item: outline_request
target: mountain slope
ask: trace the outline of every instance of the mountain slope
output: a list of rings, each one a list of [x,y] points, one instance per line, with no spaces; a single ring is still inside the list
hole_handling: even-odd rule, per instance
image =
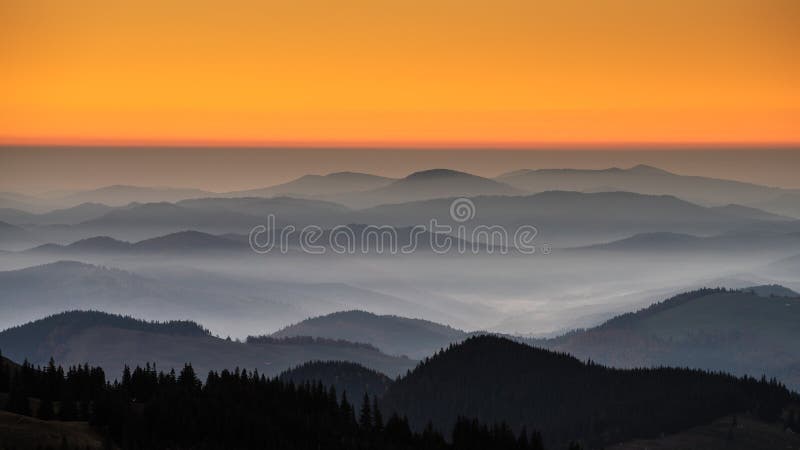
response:
[[[696,236],[688,234],[668,232],[653,232],[651,233],[640,233],[630,237],[606,243],[573,249],[579,251],[640,252],[693,252],[706,254],[717,253],[775,252],[782,254],[791,254],[800,250],[800,232],[785,233],[753,232],[734,232],[711,236]]]
[[[383,204],[393,204],[439,198],[460,197],[471,197],[481,195],[519,195],[521,191],[497,181],[463,172],[446,169],[432,169],[413,173],[399,180],[394,181],[383,187],[364,192],[332,196],[333,200],[349,206],[363,208]]]
[[[718,419],[707,425],[702,425],[674,434],[651,439],[639,439],[607,447],[610,450],[681,450],[692,449],[715,450],[780,450],[800,448],[800,435],[786,429],[780,424],[766,422],[755,418],[749,415],[733,415]]]
[[[773,376],[795,389],[800,388],[800,351],[794,343],[800,342],[800,298],[764,297],[745,290],[701,289],[676,296],[637,312],[621,315],[595,328],[580,330],[553,339],[536,342],[550,349],[567,352],[580,358],[620,367],[659,366],[663,365],[718,370],[754,376]]]
[[[747,287],[740,290],[752,293],[762,297],[771,297],[794,298],[800,298],[800,293],[780,285],[774,284],[770,285],[762,285]]]
[[[625,238],[637,233],[662,232],[697,234],[721,234],[727,232],[746,232],[753,231],[783,233],[796,232],[800,226],[799,221],[782,219],[766,220],[760,215],[752,217],[732,216],[728,211],[704,207],[667,195],[645,195],[627,192],[584,193],[561,191],[550,191],[526,196],[480,196],[471,198],[475,208],[474,218],[462,224],[468,227],[479,225],[498,225],[507,227],[511,232],[521,225],[534,225],[539,231],[539,237],[559,246],[586,245],[604,240]],[[457,225],[450,216],[450,206],[454,199],[450,198],[378,206],[359,211],[353,218],[360,223],[377,223],[401,226],[430,223],[435,218],[439,224]]]
[[[0,285],[4,287],[0,292],[0,327],[9,326],[20,322],[19,318],[25,320],[64,309],[97,308],[139,304],[140,308],[143,302],[165,299],[169,291],[158,282],[125,271],[71,261],[60,261],[53,263],[10,271],[0,272]]]
[[[372,310],[386,314],[398,314],[404,311],[416,311],[429,317],[447,316],[427,306],[407,299],[341,283],[311,283],[283,282],[255,277],[246,277],[189,269],[164,270],[163,265],[144,274],[72,261],[61,261],[54,263],[0,273],[0,329],[36,319],[59,311],[75,309],[93,309],[120,314],[132,314],[146,318],[179,317],[200,321],[219,333],[243,337],[248,334],[260,334],[315,315],[355,308]],[[133,253],[161,259],[162,253]]]
[[[383,398],[382,408],[406,414],[414,427],[422,429],[429,417],[437,428],[447,429],[458,415],[477,418],[483,422],[506,421],[515,429],[527,428],[541,431],[549,448],[563,446],[572,439],[582,440],[591,449],[637,437],[652,437],[706,423],[727,414],[758,410],[764,419],[775,420],[785,406],[797,398],[781,387],[752,380],[742,381],[729,376],[682,369],[620,370],[581,362],[573,357],[536,348],[498,337],[478,336],[467,340],[423,362],[413,371],[393,384]]]
[[[129,241],[141,240],[186,230],[195,230],[212,234],[223,234],[230,233],[247,234],[254,226],[264,225],[267,215],[274,214],[276,226],[313,224],[323,226],[342,223],[340,219],[348,210],[341,205],[322,201],[281,197],[277,198],[200,198],[169,203],[132,203],[126,206],[112,209],[102,216],[67,227],[41,226],[42,232],[54,237],[50,242],[75,240],[101,235]]]
[[[369,343],[390,354],[405,355],[414,358],[423,358],[454,342],[458,342],[468,336],[466,332],[429,321],[388,315],[377,315],[362,311],[343,311],[313,318],[288,326],[274,333],[273,337],[310,336]]]
[[[98,450],[107,448],[101,432],[90,427],[88,423],[82,422],[45,421],[0,410],[0,439],[4,448],[23,450],[31,450],[63,448],[64,442],[71,448]]]
[[[100,203],[112,206],[120,206],[135,202],[145,203],[150,202],[173,202],[189,198],[208,197],[214,193],[197,189],[162,187],[129,186],[124,185],[113,185],[90,190],[75,192],[57,199],[62,204],[70,206],[85,203]]]
[[[737,181],[694,176],[680,175],[649,166],[639,165],[628,169],[613,168],[597,170],[571,169],[555,169],[521,170],[501,175],[495,179],[527,192],[539,192],[551,190],[564,190],[588,192],[609,191],[624,191],[655,195],[673,195],[689,201],[707,205],[725,205],[733,203],[765,208],[769,212],[799,217],[780,200],[785,195],[798,196],[797,192]]]
[[[5,355],[14,360],[26,359],[35,364],[46,364],[51,356],[60,364],[67,366],[86,363],[102,367],[108,374],[120,374],[125,364],[132,366],[155,363],[159,369],[181,368],[189,360],[199,373],[236,367],[259,370],[262,374],[275,375],[306,362],[317,360],[351,361],[392,376],[402,373],[414,366],[414,360],[389,356],[367,346],[348,343],[309,339],[281,340],[255,344],[249,344],[219,338],[211,335],[196,323],[185,321],[157,323],[143,321],[127,317],[89,311],[73,311],[59,314],[0,332],[0,347]]]
[[[0,221],[0,249],[5,250],[19,250],[32,245],[38,241],[33,234],[22,228],[5,222]]]
[[[394,179],[370,174],[351,172],[338,172],[325,175],[305,175],[289,182],[264,188],[230,192],[223,195],[227,197],[268,197],[281,196],[322,197],[339,194],[363,191],[379,188],[391,183]]]
[[[383,396],[393,381],[382,373],[372,370],[351,362],[337,361],[312,361],[288,370],[280,374],[279,378],[285,381],[291,381],[296,384],[313,383],[319,382],[328,387],[334,387],[340,397],[345,393],[350,400],[357,405],[361,404],[362,397],[367,394],[372,398]]]
[[[69,208],[53,210],[46,213],[36,214],[9,208],[0,209],[0,219],[10,223],[23,225],[27,224],[42,225],[65,224],[75,224],[99,217],[115,208],[99,203],[83,203]]]

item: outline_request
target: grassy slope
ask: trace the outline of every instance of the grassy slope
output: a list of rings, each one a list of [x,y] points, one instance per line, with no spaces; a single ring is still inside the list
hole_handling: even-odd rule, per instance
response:
[[[97,449],[103,448],[103,441],[99,434],[90,428],[87,422],[76,422],[44,421],[3,411],[0,411],[0,441],[4,447],[21,450],[36,449],[42,447],[60,448],[65,437],[70,447]]]
[[[717,420],[711,424],[697,427],[678,433],[657,439],[636,440],[612,446],[607,450],[679,450],[692,449],[715,450],[775,450],[796,449],[800,448],[800,434],[784,431],[780,425],[770,424],[748,417],[739,416],[737,420],[737,425],[733,427],[733,417],[727,417]]]

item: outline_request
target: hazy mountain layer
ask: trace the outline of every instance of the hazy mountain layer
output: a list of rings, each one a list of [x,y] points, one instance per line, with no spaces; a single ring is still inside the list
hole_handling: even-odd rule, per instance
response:
[[[800,388],[800,351],[794,343],[800,342],[800,298],[766,297],[744,290],[704,289],[679,295],[634,313],[622,315],[594,328],[572,332],[561,337],[534,343],[556,350],[617,367],[667,366],[690,367],[757,376],[765,375],[777,378],[794,389]]]
[[[762,208],[773,213],[798,217],[800,200],[800,192],[729,180],[695,176],[680,175],[645,165],[639,165],[628,169],[613,168],[596,170],[576,169],[556,169],[520,170],[501,175],[497,180],[528,192],[539,192],[551,190],[563,190],[589,192],[612,191],[624,191],[657,195],[673,195],[689,201],[707,205],[741,204]]]
[[[129,271],[71,261],[62,261],[45,265],[0,273],[0,328],[18,324],[60,311],[74,309],[94,309],[155,319],[169,317],[187,318],[200,321],[218,332],[243,337],[247,334],[261,334],[320,313],[328,313],[355,308],[394,314],[419,311],[429,317],[447,319],[448,315],[402,298],[340,283],[279,281],[244,275],[235,276],[188,269],[159,267],[143,276]]]
[[[276,340],[266,343],[250,344],[228,340],[213,336],[196,324],[189,322],[153,323],[104,313],[75,311],[56,315],[0,332],[0,348],[7,357],[19,361],[26,359],[35,364],[46,364],[51,356],[64,366],[86,363],[102,367],[108,374],[120,374],[124,365],[155,364],[161,370],[180,369],[188,361],[201,373],[235,367],[257,369],[263,374],[276,375],[290,368],[309,361],[322,360],[351,361],[393,377],[413,367],[416,362],[409,359],[389,356],[367,346],[327,340],[301,339]]]
[[[236,191],[225,193],[224,197],[271,197],[284,195],[289,196],[312,197],[327,197],[332,195],[359,192],[379,188],[392,183],[395,179],[370,174],[351,172],[339,172],[325,175],[306,175],[286,183],[264,188]]]
[[[278,337],[301,336],[311,336],[370,343],[388,354],[405,355],[416,359],[420,359],[430,355],[454,342],[457,342],[467,337],[467,332],[425,320],[385,315],[381,316],[362,311],[345,311],[308,319],[281,329],[271,336]]]

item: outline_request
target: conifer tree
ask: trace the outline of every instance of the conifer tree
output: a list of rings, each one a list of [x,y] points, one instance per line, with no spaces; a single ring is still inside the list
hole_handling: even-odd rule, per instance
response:
[[[369,395],[365,392],[362,402],[360,414],[359,422],[362,428],[366,431],[371,430],[373,425],[372,422],[372,415]]]
[[[377,432],[381,432],[383,429],[383,420],[381,412],[378,405],[377,396],[373,400],[373,406],[372,410],[373,416],[373,427]]]

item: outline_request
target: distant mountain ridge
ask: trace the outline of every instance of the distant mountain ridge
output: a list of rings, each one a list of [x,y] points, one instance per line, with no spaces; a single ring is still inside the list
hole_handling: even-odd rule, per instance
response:
[[[690,367],[759,377],[763,374],[776,377],[796,390],[800,384],[800,351],[792,344],[800,339],[800,332],[795,325],[800,319],[800,300],[794,291],[774,285],[728,290],[723,288],[695,290],[678,295],[638,311],[619,315],[596,327],[574,331],[551,339],[536,339],[508,336],[513,339],[533,345],[564,352],[612,366],[626,368],[656,366]],[[430,322],[391,316],[382,316],[359,311],[345,311],[302,321],[276,332],[274,336],[308,335],[370,343],[390,354],[404,354],[421,359],[441,349],[480,333],[463,331]]]
[[[288,339],[252,344],[233,341],[213,336],[201,326],[192,321],[147,322],[129,317],[93,311],[69,311],[11,328],[0,332],[0,350],[11,359],[20,361],[26,359],[34,364],[45,365],[51,356],[61,364],[70,365],[87,363],[101,367],[109,374],[120,374],[124,365],[154,363],[161,369],[180,368],[190,360],[197,371],[220,370],[235,367],[258,369],[261,373],[273,376],[309,361],[324,360],[350,361],[394,377],[414,367],[415,360],[390,356],[365,346],[310,339]]]
[[[186,188],[156,187],[121,185],[112,185],[90,190],[78,192],[61,197],[58,201],[66,204],[97,203],[113,206],[122,206],[134,202],[173,202],[185,199],[209,196],[211,192],[198,189]]]
[[[697,290],[678,295],[638,311],[620,315],[596,327],[571,332],[557,338],[529,341],[533,344],[616,367],[676,366],[725,371],[740,375],[760,376],[764,374],[775,377],[794,389],[800,389],[800,351],[794,343],[800,341],[800,330],[796,325],[800,320],[800,299],[781,296],[765,296],[763,292],[753,293],[761,287],[731,291],[723,288]],[[773,286],[768,289],[773,292],[780,289]]]
[[[500,175],[494,179],[528,192],[540,192],[550,190],[564,190],[590,192],[619,190],[654,195],[669,194],[692,202],[709,206],[735,203],[762,209],[777,214],[800,218],[800,191],[775,188],[738,181],[676,174],[655,167],[644,165],[638,165],[627,169],[615,168],[603,169],[558,169],[518,170]]]
[[[426,357],[443,348],[468,336],[464,331],[425,320],[388,315],[379,315],[356,310],[338,312],[308,319],[286,327],[272,334],[273,337],[310,336],[341,339],[357,342],[364,342],[374,345],[389,354],[404,355],[417,359]]]
[[[69,208],[85,203],[99,203],[116,207],[136,203],[176,202],[188,199],[219,197],[262,197],[295,196],[328,200],[359,208],[435,198],[487,195],[520,195],[557,190],[588,192],[626,191],[654,195],[673,195],[688,201],[706,206],[718,206],[737,204],[760,209],[776,214],[800,218],[800,190],[784,189],[731,180],[675,174],[656,167],[641,164],[630,168],[586,169],[520,169],[489,178],[443,168],[418,171],[398,179],[365,173],[338,172],[325,175],[307,174],[292,181],[263,188],[216,193],[200,189],[114,185],[47,198],[41,198],[11,193],[0,193],[0,207],[21,210],[4,216],[0,208],[0,219],[15,223],[30,210]],[[39,219],[43,223],[58,223],[53,219]]]
[[[766,297],[800,298],[800,293],[780,285],[774,284],[770,285],[761,285],[742,288],[741,291],[753,293],[759,296]]]
[[[120,270],[112,266],[64,260],[57,262],[0,272],[0,329],[51,314],[55,311],[96,309],[108,312],[153,318],[175,316],[197,320],[216,330],[227,330],[226,334],[257,334],[267,330],[273,330],[316,314],[323,314],[350,308],[369,309],[386,314],[414,310],[437,320],[449,320],[450,315],[437,309],[399,297],[342,283],[314,283],[286,282],[256,278],[219,275],[205,270],[147,271]],[[113,263],[126,257],[124,253],[86,259],[99,259]],[[160,258],[165,254],[133,252],[147,257],[145,261]],[[226,255],[210,253],[213,258]],[[132,264],[141,264],[135,257]]]
[[[428,223],[433,217],[440,223],[451,223],[449,207],[454,198],[469,197],[477,207],[477,215],[466,226],[479,224],[509,226],[524,224],[536,226],[541,233],[560,234],[550,239],[558,246],[583,245],[642,233],[667,231],[692,234],[718,234],[730,231],[797,231],[800,216],[789,211],[761,210],[760,202],[774,201],[774,195],[785,199],[800,193],[730,181],[681,176],[646,166],[639,166],[631,169],[519,171],[493,179],[447,169],[434,169],[416,172],[397,180],[363,174],[343,173],[304,177],[297,181],[311,189],[319,180],[372,180],[381,186],[358,191],[338,192],[333,188],[320,189],[320,193],[292,198],[287,194],[246,197],[200,192],[197,197],[184,199],[173,194],[174,202],[131,202],[123,206],[85,205],[44,216],[8,210],[4,212],[15,222],[34,222],[23,231],[29,242],[66,242],[101,235],[128,241],[139,240],[190,229],[212,234],[245,234],[272,213],[278,227],[315,225],[326,228],[355,223],[402,227]],[[571,178],[587,176],[621,177],[627,180],[656,180],[664,186],[649,189],[633,183],[618,185],[604,183],[602,192],[569,182]],[[519,178],[541,180],[543,191],[507,182]],[[719,194],[719,198],[711,199],[690,195],[693,191],[704,192],[709,182]],[[0,242],[19,240],[23,234],[0,231]],[[756,194],[737,196],[727,190],[730,185]]]
[[[162,322],[146,321],[127,316],[109,314],[98,311],[79,311],[75,310],[55,314],[36,321],[6,329],[1,332],[0,349],[6,349],[7,354],[13,359],[20,361],[26,359],[40,361],[49,358],[41,351],[48,346],[47,338],[52,330],[58,329],[58,339],[66,341],[88,328],[99,326],[117,328],[127,330],[178,336],[197,337],[203,337],[210,336],[209,331],[193,321],[168,321]]]
[[[521,195],[522,191],[497,181],[471,174],[448,169],[431,169],[416,172],[386,185],[369,191],[347,195],[333,196],[333,200],[352,207],[362,208],[386,204],[405,203],[438,198],[459,197],[470,197],[482,195]]]
[[[7,208],[0,209],[0,220],[5,220],[11,223],[22,225],[30,224],[41,225],[54,225],[58,224],[69,225],[75,224],[96,218],[114,209],[114,207],[99,203],[83,203],[68,208],[52,210],[46,213],[35,214],[20,210]]]
[[[576,251],[641,252],[706,252],[715,252],[728,254],[757,251],[770,251],[784,253],[792,253],[800,250],[800,232],[779,233],[757,232],[733,232],[710,236],[697,236],[683,233],[665,232],[653,232],[649,233],[640,233],[620,240],[571,249]]]
[[[761,212],[751,217],[740,213],[732,216],[729,211],[700,206],[670,195],[649,195],[623,192],[584,193],[569,191],[549,191],[524,196],[479,196],[470,198],[475,210],[474,220],[456,224],[471,227],[479,225],[501,225],[513,230],[520,225],[533,225],[538,229],[541,242],[549,242],[557,246],[572,246],[592,244],[602,240],[619,239],[639,233],[670,231],[674,233],[699,234],[714,234],[757,231],[782,233],[795,232],[800,228],[800,221],[781,219],[767,220]],[[398,204],[384,205],[357,211],[354,219],[361,223],[379,223],[401,226],[428,223],[434,218],[440,224],[455,224],[448,210],[454,198],[445,198]]]
[[[305,175],[289,182],[264,188],[227,192],[222,196],[227,197],[259,197],[290,196],[295,195],[313,197],[322,197],[337,194],[365,191],[382,187],[394,181],[394,179],[370,174],[353,172],[337,172],[324,175]]]

